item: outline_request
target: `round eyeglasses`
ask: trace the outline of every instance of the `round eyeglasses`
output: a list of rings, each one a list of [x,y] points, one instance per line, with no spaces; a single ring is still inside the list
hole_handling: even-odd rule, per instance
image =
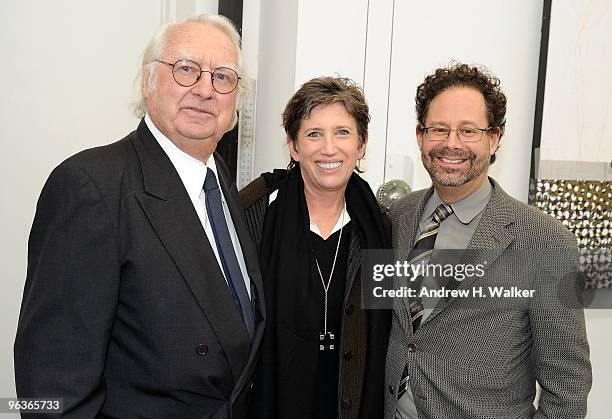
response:
[[[445,141],[450,135],[450,131],[455,131],[460,142],[477,142],[481,140],[483,133],[491,130],[493,128],[489,127],[484,129],[471,127],[460,127],[455,129],[451,129],[443,127],[437,127],[420,127],[420,130],[425,133],[425,138],[429,141]]]
[[[202,70],[198,63],[190,60],[181,59],[172,64],[161,60],[155,59],[154,61],[171,66],[173,76],[176,83],[184,87],[190,87],[196,84],[201,78],[203,73],[209,73],[210,75],[213,89],[218,93],[225,94],[231,93],[237,86],[240,79],[236,71],[228,67],[218,67],[212,71],[206,70]]]

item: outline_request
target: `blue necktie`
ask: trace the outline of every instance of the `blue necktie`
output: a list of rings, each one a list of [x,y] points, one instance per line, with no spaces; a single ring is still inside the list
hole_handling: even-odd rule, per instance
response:
[[[206,196],[206,207],[209,220],[211,224],[223,271],[228,282],[231,293],[240,312],[249,336],[253,336],[255,326],[254,315],[250,300],[245,283],[231,239],[226,220],[222,207],[221,192],[215,174],[211,169],[207,169],[207,173],[204,184],[204,189]]]

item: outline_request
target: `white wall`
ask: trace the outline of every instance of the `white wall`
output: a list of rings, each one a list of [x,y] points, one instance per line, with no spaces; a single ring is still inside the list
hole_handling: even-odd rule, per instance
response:
[[[296,61],[296,72],[295,89],[312,78],[324,75],[338,75],[350,78],[363,85],[366,38],[366,32],[368,0],[299,0],[297,30]]]
[[[256,90],[257,94],[256,108],[254,164],[253,172],[256,176],[262,172],[287,165],[288,161],[286,148],[284,144],[285,133],[280,127],[282,111],[287,100],[294,91],[295,76],[296,42],[297,36],[296,29],[298,18],[298,0],[269,0],[261,2],[260,16],[246,15],[242,19],[245,27],[253,27],[253,19],[260,19],[259,30],[258,57],[256,70],[257,78]],[[244,44],[246,54],[252,57],[253,43],[251,39],[250,44]]]
[[[589,412],[586,419],[606,419],[610,418],[610,395],[612,388],[612,362],[610,358],[610,353],[612,346],[612,310],[608,309],[594,309],[585,311],[588,337],[591,349],[591,360],[593,372],[593,386],[589,398]]]

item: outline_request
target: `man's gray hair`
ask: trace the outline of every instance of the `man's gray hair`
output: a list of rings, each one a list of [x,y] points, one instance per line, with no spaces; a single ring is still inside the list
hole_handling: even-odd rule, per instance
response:
[[[167,43],[169,34],[183,24],[189,22],[198,22],[218,28],[229,37],[234,45],[237,55],[237,71],[240,77],[237,89],[236,112],[241,108],[250,89],[250,80],[243,65],[240,36],[233,23],[227,18],[223,16],[214,14],[205,13],[187,18],[184,22],[178,23],[168,23],[161,25],[157,32],[151,39],[143,52],[140,69],[136,81],[139,94],[139,99],[134,106],[134,115],[138,118],[142,118],[147,112],[147,106],[146,99],[142,96],[141,87],[142,81],[148,72],[148,89],[153,92],[156,88],[157,76],[157,71],[159,63],[153,60],[160,59]],[[232,123],[232,127],[236,125],[237,119],[235,114]]]

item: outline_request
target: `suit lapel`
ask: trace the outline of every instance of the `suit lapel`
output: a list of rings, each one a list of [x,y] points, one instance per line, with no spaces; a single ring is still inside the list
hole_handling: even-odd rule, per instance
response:
[[[247,270],[251,284],[251,297],[256,311],[260,319],[265,319],[265,309],[263,295],[263,286],[259,266],[257,262],[258,256],[249,234],[244,219],[244,210],[241,205],[235,183],[231,182],[227,175],[227,170],[219,170],[220,183],[223,193],[226,199],[243,254]],[[215,159],[217,166],[225,169],[225,164],[215,152]]]
[[[244,350],[244,343],[250,340],[244,327],[240,313],[234,302],[207,237],[179,176],[170,161],[146,126],[143,120],[137,130],[138,135],[131,140],[141,164],[145,192],[136,195],[149,221],[183,277],[208,320],[226,354],[235,380],[239,377],[250,353]]]
[[[252,348],[258,348],[263,337],[265,322],[265,305],[262,280],[258,262],[258,256],[247,229],[244,218],[244,211],[241,204],[235,184],[228,177],[223,160],[215,153],[214,157],[217,165],[220,184],[222,190],[228,206],[240,244],[244,258],[251,285],[251,298],[256,315],[257,322],[252,343]],[[235,387],[240,390],[246,382],[246,379],[250,377],[250,371],[245,367],[242,375],[238,380]],[[258,350],[251,350],[248,360],[247,365],[254,365]],[[238,396],[240,392],[234,392],[234,397]]]
[[[424,191],[412,201],[413,204],[407,202],[406,208],[406,212],[400,216],[398,224],[399,226],[397,243],[393,243],[396,250],[395,256],[398,261],[408,261],[412,250],[418,229],[419,223],[425,206],[427,201],[433,192],[433,187]],[[411,335],[413,334],[409,305],[412,299],[408,298],[394,299],[394,311],[400,322],[406,334]],[[399,289],[405,285],[406,278],[395,278],[394,289]]]
[[[490,268],[500,255],[504,252],[514,239],[513,234],[508,231],[507,227],[515,221],[509,202],[510,198],[495,181],[489,178],[492,182],[494,190],[491,199],[487,205],[471,240],[461,261],[462,264],[476,265],[480,264],[484,266],[485,271]],[[454,301],[456,297],[451,297],[441,300],[423,323],[425,324],[445,309]],[[456,281],[450,281],[446,288],[468,289],[477,278],[473,275],[460,282]]]
[[[408,258],[410,253],[412,250],[418,229],[420,219],[427,201],[433,192],[433,187],[426,190],[420,196],[415,199],[415,205],[410,205],[405,213],[400,217],[399,222],[400,227],[399,232],[399,243],[403,243],[404,245],[398,248],[398,257],[401,257],[403,261]]]

